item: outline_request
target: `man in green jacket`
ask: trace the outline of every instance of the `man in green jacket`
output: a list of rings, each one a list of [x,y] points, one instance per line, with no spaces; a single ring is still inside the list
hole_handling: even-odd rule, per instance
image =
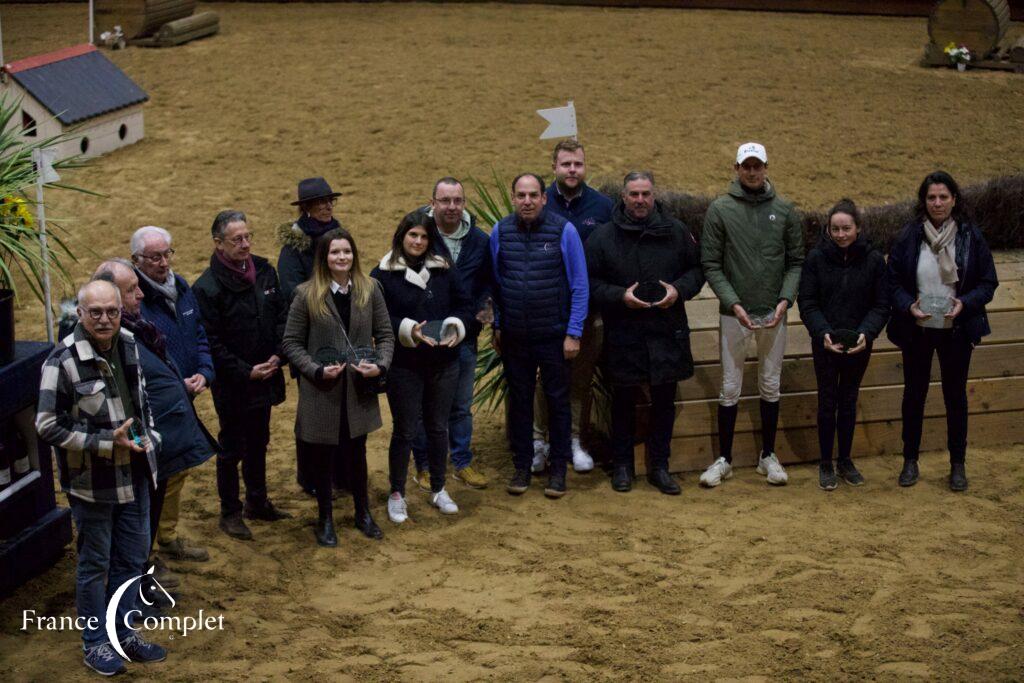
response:
[[[720,329],[722,382],[719,399],[718,423],[720,455],[699,478],[702,485],[713,488],[732,475],[732,445],[749,337],[755,337],[758,353],[758,372],[763,444],[756,469],[773,485],[784,485],[789,478],[774,452],[779,410],[780,377],[786,342],[786,311],[796,298],[804,251],[801,220],[793,205],[776,194],[774,186],[767,178],[767,154],[763,145],[752,141],[738,147],[735,167],[736,177],[726,193],[712,202],[705,216],[701,252],[704,274],[720,302]]]

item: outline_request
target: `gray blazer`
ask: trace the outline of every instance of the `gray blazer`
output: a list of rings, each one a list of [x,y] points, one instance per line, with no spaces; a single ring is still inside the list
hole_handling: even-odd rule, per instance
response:
[[[282,343],[283,350],[289,361],[300,372],[295,432],[298,438],[308,443],[337,445],[342,414],[347,417],[350,437],[355,438],[379,429],[382,425],[377,395],[358,395],[353,382],[354,370],[346,368],[342,381],[347,382],[346,405],[341,406],[342,390],[340,380],[328,385],[315,381],[317,371],[322,365],[311,356],[318,349],[328,345],[343,350],[345,345],[341,318],[330,295],[325,298],[330,315],[317,319],[311,318],[305,295],[306,283],[298,286],[290,308]],[[386,370],[392,359],[394,338],[382,290],[376,280],[371,280],[374,286],[369,304],[363,307],[352,306],[348,334],[353,346],[372,346],[376,349],[381,367]]]

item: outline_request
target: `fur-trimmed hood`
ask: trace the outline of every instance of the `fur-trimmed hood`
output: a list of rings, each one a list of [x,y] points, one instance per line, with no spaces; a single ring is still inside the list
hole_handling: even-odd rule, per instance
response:
[[[278,244],[282,247],[289,246],[300,252],[303,252],[309,249],[312,243],[310,237],[302,231],[297,222],[293,222],[280,224],[276,232]]]

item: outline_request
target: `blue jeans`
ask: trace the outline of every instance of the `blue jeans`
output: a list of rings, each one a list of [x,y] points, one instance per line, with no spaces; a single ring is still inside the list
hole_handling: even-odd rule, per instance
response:
[[[149,512],[150,492],[146,480],[134,485],[135,501],[123,504],[87,502],[69,494],[68,500],[77,531],[76,604],[77,613],[84,623],[92,617],[96,628],[85,627],[82,635],[84,647],[89,648],[108,642],[106,627],[106,610],[113,593],[125,582],[138,577],[145,572],[150,546]],[[132,633],[124,623],[126,613],[136,608],[140,586],[134,585],[123,593],[116,614],[116,631],[118,639],[122,641]]]
[[[473,427],[473,418],[471,413],[477,357],[475,339],[472,344],[465,342],[460,345],[457,361],[458,367],[458,381],[450,412],[448,431],[451,463],[456,470],[460,470],[470,465],[473,458],[471,443]],[[413,455],[417,471],[428,470],[427,441],[425,431],[421,423],[413,444]]]

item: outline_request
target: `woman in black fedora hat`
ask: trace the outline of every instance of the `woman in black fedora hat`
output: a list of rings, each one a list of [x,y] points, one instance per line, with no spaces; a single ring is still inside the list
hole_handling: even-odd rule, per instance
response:
[[[334,206],[340,193],[334,192],[323,176],[303,179],[298,183],[297,199],[290,204],[298,207],[298,218],[292,222],[281,224],[278,229],[278,241],[281,246],[278,262],[278,271],[282,294],[289,305],[297,286],[309,279],[313,272],[314,255],[318,239],[327,232],[342,227],[334,216]],[[315,487],[307,474],[309,457],[304,443],[296,439],[297,482],[308,495],[315,495]],[[344,488],[342,481],[335,479],[335,487]],[[298,378],[293,369],[293,377]]]

